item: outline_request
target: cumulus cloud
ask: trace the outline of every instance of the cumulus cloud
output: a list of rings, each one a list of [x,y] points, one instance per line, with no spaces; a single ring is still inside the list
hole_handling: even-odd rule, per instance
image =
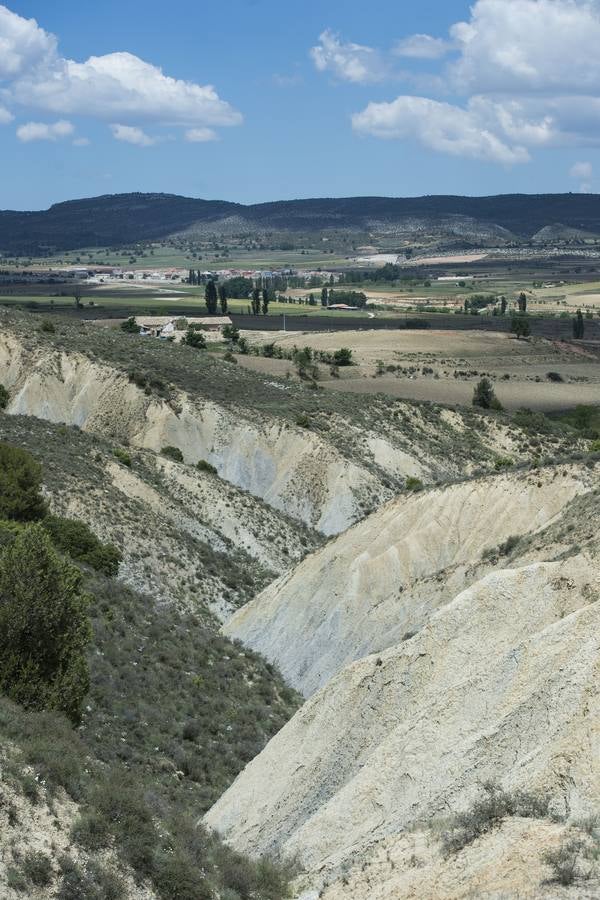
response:
[[[80,137],[73,140],[73,145],[77,147],[86,147],[90,145],[92,141],[86,137]]]
[[[310,50],[311,57],[318,71],[324,72],[329,71],[342,80],[359,84],[366,84],[381,81],[385,76],[385,66],[379,53],[372,48],[354,43],[344,43],[337,34],[330,30],[326,30],[320,35],[318,44]]]
[[[39,67],[48,63],[55,58],[57,51],[57,39],[40,28],[34,19],[25,19],[10,11],[7,7],[0,5],[0,78],[12,78],[33,67]]]
[[[525,147],[506,143],[491,130],[482,127],[481,119],[476,110],[462,108],[423,97],[402,96],[389,103],[370,103],[365,110],[353,116],[353,127],[357,132],[387,139],[415,139],[430,149],[452,155],[507,164],[526,162],[530,157]]]
[[[13,121],[14,117],[5,107],[0,106],[0,125],[9,123]]]
[[[75,130],[73,124],[65,120],[61,120],[51,124],[36,122],[30,122],[22,125],[17,128],[17,136],[19,140],[25,143],[42,140],[51,141],[57,141],[72,136]]]
[[[22,18],[4,6],[0,6],[0,80],[7,82],[2,94],[7,104],[37,109],[60,116],[87,116],[111,122],[126,122],[131,127],[139,127],[149,123],[160,126],[179,126],[190,129],[198,129],[236,125],[242,122],[241,114],[220,97],[212,85],[202,85],[169,77],[159,68],[128,52],[117,52],[101,56],[93,56],[82,62],[60,57],[57,39],[43,30],[35,21]]]
[[[600,91],[600,60],[597,49],[600,39],[600,17],[598,4],[584,0],[477,0],[471,10],[469,22],[460,22],[451,27],[451,37],[459,49],[460,57],[451,67],[450,74],[456,86],[465,91],[513,93],[543,93],[557,91],[564,95],[571,93],[596,93]]]
[[[215,131],[209,128],[195,128],[186,130],[185,137],[188,142],[197,143],[211,142],[218,139],[218,136]]]
[[[530,151],[545,147],[600,147],[600,56],[595,49],[600,45],[600,0],[476,0],[470,9],[470,19],[452,25],[447,39],[426,35],[414,35],[399,42],[393,52],[405,58],[439,60],[448,53],[452,57],[429,75],[430,85],[423,81],[418,92],[435,96],[401,97],[386,103],[371,103],[353,118],[355,130],[382,137],[415,138],[426,146],[446,153],[501,162],[524,162],[530,159]],[[450,93],[458,98],[454,104],[439,101]],[[583,184],[589,184],[589,177],[582,174]]]
[[[417,59],[438,59],[448,54],[452,49],[453,45],[448,41],[425,34],[417,34],[397,42],[393,52],[398,56]]]
[[[150,136],[140,128],[135,126],[130,126],[119,124],[112,124],[111,128],[113,135],[116,140],[139,146],[145,147],[152,146],[157,143],[157,139]]]

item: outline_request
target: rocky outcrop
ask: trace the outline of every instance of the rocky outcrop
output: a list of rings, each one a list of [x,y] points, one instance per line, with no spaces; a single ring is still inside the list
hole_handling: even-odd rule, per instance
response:
[[[27,348],[16,338],[7,333],[0,340],[0,368],[3,383],[11,389],[10,414],[35,416],[56,423],[65,423],[143,448],[158,452],[165,446],[178,446],[188,464],[204,460],[215,466],[222,478],[264,500],[272,506],[329,535],[340,532],[359,517],[363,505],[391,495],[373,473],[345,458],[317,434],[274,420],[257,423],[232,410],[182,392],[171,402],[146,394],[121,371],[81,354]]]
[[[479,577],[492,564],[482,561],[482,555],[512,537],[530,535],[549,525],[577,495],[590,490],[595,478],[582,467],[564,467],[502,475],[432,490],[393,501],[310,556],[238,611],[224,627],[227,634],[244,642],[276,663],[288,681],[308,697],[328,682],[344,665],[390,646],[419,630],[434,611]]]
[[[347,666],[307,703],[242,774],[205,818],[236,848],[256,855],[268,851],[297,856],[317,886],[347,865],[355,864],[376,844],[430,819],[470,805],[485,780],[497,781],[508,789],[522,788],[551,794],[556,811],[580,817],[600,808],[600,644],[600,569],[597,558],[582,555],[558,562],[539,562],[522,568],[492,572],[434,613],[416,636]]]

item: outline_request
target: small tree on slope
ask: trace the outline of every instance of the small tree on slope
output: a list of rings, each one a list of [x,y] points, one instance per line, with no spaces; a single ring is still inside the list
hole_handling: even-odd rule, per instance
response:
[[[89,673],[85,652],[91,636],[88,614],[88,599],[82,589],[82,574],[77,568],[60,558],[43,528],[38,524],[25,527],[0,558],[0,692],[28,709],[61,711],[75,722],[79,720],[83,700],[89,688]]]

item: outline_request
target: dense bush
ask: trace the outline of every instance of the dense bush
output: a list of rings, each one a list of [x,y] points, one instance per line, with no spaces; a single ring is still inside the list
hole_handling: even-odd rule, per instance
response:
[[[0,519],[5,519],[26,522],[34,521],[43,517],[46,512],[46,504],[41,494],[42,472],[41,467],[27,451],[4,443],[0,443]]]
[[[139,334],[140,330],[140,327],[137,323],[136,319],[132,316],[125,321],[121,323],[120,327],[122,331],[132,334]]]
[[[21,864],[21,869],[24,875],[31,884],[37,887],[41,887],[49,885],[53,878],[53,871],[51,861],[47,855],[40,851],[32,851],[25,856]]]
[[[333,364],[339,366],[348,366],[352,365],[352,350],[348,348],[343,347],[335,351],[333,355]]]
[[[492,384],[488,378],[484,377],[478,383],[475,387],[473,397],[473,406],[488,410],[501,410],[502,407],[494,391]]]
[[[7,408],[10,398],[9,392],[7,390],[4,385],[0,384],[0,410],[3,410]]]
[[[183,452],[179,448],[172,446],[167,446],[162,448],[161,453],[164,457],[168,458],[177,462],[184,462]]]
[[[120,448],[114,448],[113,451],[113,456],[121,463],[131,469],[132,463],[132,459],[129,453],[124,450]]]
[[[187,331],[182,343],[190,347],[197,349],[206,349],[207,344],[204,336],[201,331],[190,327]]]
[[[44,529],[48,532],[55,547],[62,552],[67,554],[75,561],[83,563],[108,576],[117,576],[122,556],[119,550],[113,544],[103,544],[82,521],[53,516],[47,516],[42,522]]]
[[[0,558],[0,692],[29,709],[62,711],[74,721],[79,719],[82,703],[89,686],[89,675],[85,652],[90,636],[88,613],[88,599],[82,590],[82,576],[79,570],[59,557],[53,547],[47,534],[40,525],[30,525],[22,530]]]
[[[195,467],[200,471],[206,472],[214,475],[218,474],[216,467],[204,460],[199,460]]]

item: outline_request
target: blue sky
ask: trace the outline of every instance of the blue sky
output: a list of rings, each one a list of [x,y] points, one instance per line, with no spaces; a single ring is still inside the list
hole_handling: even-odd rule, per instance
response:
[[[314,196],[460,194],[597,190],[595,174],[600,136],[600,3],[593,0],[423,0],[416,5],[387,0],[305,0],[300,4],[270,0],[226,0],[213,4],[189,0],[102,0],[101,4],[69,0],[9,0],[0,10],[0,208],[34,209],[65,199],[128,191],[159,191],[247,202]]]

